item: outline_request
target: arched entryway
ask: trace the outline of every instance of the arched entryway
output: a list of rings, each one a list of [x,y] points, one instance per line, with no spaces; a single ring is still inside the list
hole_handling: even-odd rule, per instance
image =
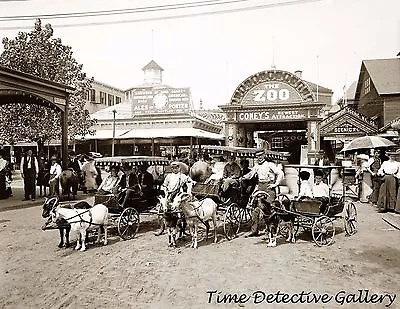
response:
[[[319,124],[323,117],[322,108],[326,106],[326,102],[321,102],[315,92],[311,89],[310,84],[297,75],[289,72],[278,70],[270,70],[257,73],[247,78],[236,88],[228,105],[220,106],[227,116],[227,121],[225,127],[226,144],[232,146],[253,147],[256,139],[261,135],[273,150],[286,151],[296,155],[292,163],[299,163],[301,148],[305,152],[309,161],[319,153],[320,147]]]
[[[18,103],[35,104],[50,108],[61,113],[62,135],[62,162],[65,164],[68,158],[68,104],[69,96],[75,88],[62,84],[53,82],[24,73],[1,66],[0,67],[0,105]]]

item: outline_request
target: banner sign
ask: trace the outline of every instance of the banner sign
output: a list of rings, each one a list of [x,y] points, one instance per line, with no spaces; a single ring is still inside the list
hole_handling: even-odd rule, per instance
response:
[[[244,112],[239,112],[237,115],[237,120],[240,122],[258,122],[269,121],[292,120],[304,120],[309,118],[305,110],[293,110],[287,109],[289,110],[276,110],[266,111]]]
[[[244,97],[242,101],[242,105],[247,104],[251,105],[258,104],[283,103],[289,103],[301,102],[303,101],[300,94],[290,85],[286,83],[280,82],[266,82],[258,85],[249,91]]]
[[[131,90],[132,95],[131,97],[133,114],[148,114],[171,113],[184,113],[190,111],[191,103],[191,97],[190,88],[164,88],[160,89],[146,88],[136,88]]]

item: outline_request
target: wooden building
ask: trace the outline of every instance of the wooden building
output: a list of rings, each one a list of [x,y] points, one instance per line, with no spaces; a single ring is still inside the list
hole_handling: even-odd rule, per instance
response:
[[[368,117],[376,121],[379,129],[383,127],[400,116],[400,58],[394,58],[390,59],[382,59],[366,60],[362,61],[361,68],[357,85],[355,97],[358,111]]]

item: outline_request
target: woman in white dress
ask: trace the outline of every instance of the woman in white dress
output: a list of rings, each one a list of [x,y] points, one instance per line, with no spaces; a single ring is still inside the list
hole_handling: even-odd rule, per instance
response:
[[[82,171],[84,179],[84,192],[96,191],[98,187],[97,182],[96,184],[97,171],[94,163],[94,159],[90,157],[88,157],[86,162],[82,165]]]
[[[397,180],[400,174],[400,162],[395,160],[397,152],[387,152],[386,155],[389,156],[389,160],[383,162],[377,174],[380,176],[383,176],[383,182],[381,186],[379,191],[379,195],[377,204],[379,212],[393,211],[395,210],[397,193]]]

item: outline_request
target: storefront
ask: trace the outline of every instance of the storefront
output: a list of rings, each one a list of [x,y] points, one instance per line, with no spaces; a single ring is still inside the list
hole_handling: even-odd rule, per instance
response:
[[[378,128],[377,123],[348,106],[346,106],[322,121],[320,125],[320,134],[324,141],[327,141],[331,143],[333,149],[338,152],[348,143],[358,137],[369,135],[376,135],[378,132]]]
[[[276,151],[284,151],[293,154],[289,158],[289,163],[299,163],[302,155],[310,163],[320,154],[320,123],[324,117],[324,108],[331,103],[332,91],[328,89],[303,80],[301,75],[279,70],[271,70],[257,73],[249,77],[238,86],[233,94],[229,104],[220,107],[226,114],[225,132],[226,144],[230,146],[255,147],[254,146],[267,148]]]

